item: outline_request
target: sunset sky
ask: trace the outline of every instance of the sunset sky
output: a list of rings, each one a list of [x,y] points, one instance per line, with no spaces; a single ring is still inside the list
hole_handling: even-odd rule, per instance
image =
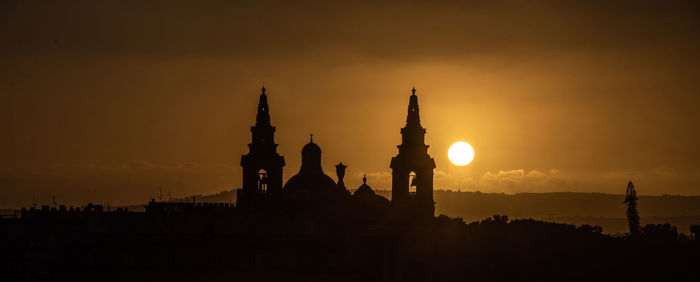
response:
[[[349,166],[345,181],[348,187],[358,187],[365,172],[373,189],[390,189],[390,158],[396,154],[405,120],[410,89],[415,83],[430,153],[436,160],[435,189],[510,193],[563,191],[624,193],[627,181],[634,180],[640,194],[700,195],[700,7],[698,2],[660,1],[377,1],[358,2],[334,1],[43,1],[1,1],[0,10],[0,208],[50,203],[52,195],[64,203],[106,202],[113,205],[143,202],[158,194],[158,186],[175,198],[240,188],[240,156],[246,152],[262,82],[268,88],[271,116],[280,153],[286,157],[285,180],[299,171],[301,150],[311,132],[323,151],[323,167],[335,179],[334,165],[341,161]],[[447,158],[448,147],[459,140],[473,145],[477,157],[466,167],[453,166]]]

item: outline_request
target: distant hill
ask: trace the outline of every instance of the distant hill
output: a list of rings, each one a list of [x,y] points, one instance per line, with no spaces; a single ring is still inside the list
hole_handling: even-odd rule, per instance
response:
[[[443,214],[455,217],[461,217],[467,222],[480,220],[496,214],[507,215],[511,218],[528,218],[580,225],[584,224],[599,225],[603,227],[605,233],[622,233],[626,231],[624,195],[597,193],[581,193],[567,192],[506,194],[500,193],[463,192],[440,190],[435,191],[436,214]],[[678,227],[680,232],[689,233],[688,229],[690,224],[700,224],[700,196],[683,196],[664,195],[660,196],[640,196],[639,207],[642,224],[653,223],[670,223]],[[199,202],[215,202],[236,203],[236,193],[232,190],[227,190],[216,194],[208,195],[196,195],[194,201]],[[376,190],[378,194],[391,200],[391,190]],[[192,196],[173,200],[179,202],[192,202]],[[143,205],[129,206],[129,210],[143,210]]]
[[[235,204],[236,200],[236,194],[235,190],[225,190],[216,194],[204,195],[195,195],[183,198],[162,199],[171,202],[198,202],[221,203],[230,203]],[[124,207],[127,208],[131,211],[144,211],[146,203],[142,203],[144,204],[139,204],[127,206]]]
[[[512,218],[528,218],[574,224],[591,224],[603,226],[605,233],[621,233],[626,231],[624,195],[597,193],[577,193],[567,192],[545,193],[529,193],[507,194],[471,192],[457,192],[440,190],[435,192],[436,212],[452,216],[462,217],[468,222],[485,218],[495,214],[507,215]],[[689,233],[688,229],[691,224],[700,224],[700,196],[678,196],[665,195],[661,196],[640,196],[638,203],[642,224],[653,223],[670,223],[678,227],[681,232]],[[390,191],[385,192],[390,195]]]

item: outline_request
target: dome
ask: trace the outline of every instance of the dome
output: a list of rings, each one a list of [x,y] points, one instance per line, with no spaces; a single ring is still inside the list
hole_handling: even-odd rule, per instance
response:
[[[363,184],[357,189],[353,195],[353,197],[358,198],[363,198],[372,197],[376,195],[376,194],[366,182],[367,182],[367,180],[366,176],[363,176]]]
[[[313,135],[311,135],[310,142],[303,147],[301,152],[302,158],[302,162],[299,174],[300,173],[318,173],[323,174],[321,163],[321,150],[319,146],[313,142]]]
[[[323,172],[321,165],[321,149],[317,144],[313,143],[313,139],[302,148],[302,163],[299,173],[290,178],[284,186],[283,189],[290,197],[301,201],[326,199],[346,196],[346,190],[339,187],[337,183],[330,177]]]
[[[376,195],[376,194],[367,184],[363,184],[355,191],[353,195],[357,197],[370,197]]]
[[[317,192],[319,193],[325,191],[337,189],[337,185],[333,179],[325,174],[321,173],[299,173],[290,178],[285,185],[284,189],[291,193],[300,191],[302,190],[316,193]]]
[[[320,148],[317,144],[313,143],[313,141],[312,139],[309,143],[304,146],[302,150],[302,154],[307,153],[321,153],[321,149]]]
[[[311,209],[315,206],[331,205],[337,201],[348,197],[346,190],[341,188],[328,176],[322,173],[299,173],[288,180],[283,189],[284,193],[292,200],[298,204]]]
[[[376,194],[366,182],[367,180],[366,175],[363,179],[363,184],[356,190],[352,196],[352,199],[361,203],[366,206],[371,206],[371,207],[380,209],[388,207],[389,203],[389,200],[383,197]]]

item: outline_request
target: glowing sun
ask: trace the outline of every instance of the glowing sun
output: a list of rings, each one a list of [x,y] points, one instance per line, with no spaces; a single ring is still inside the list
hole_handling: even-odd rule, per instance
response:
[[[474,150],[472,146],[465,142],[456,142],[449,148],[448,153],[448,157],[450,161],[454,164],[458,166],[465,166],[472,162],[475,154]]]

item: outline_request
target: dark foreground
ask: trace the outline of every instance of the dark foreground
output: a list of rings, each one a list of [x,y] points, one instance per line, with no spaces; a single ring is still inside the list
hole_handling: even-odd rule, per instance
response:
[[[27,212],[22,219],[2,219],[0,226],[0,268],[3,281],[513,281],[694,281],[700,273],[700,249],[697,242],[679,234],[670,226],[647,226],[638,238],[615,238],[603,235],[599,227],[567,225],[530,220],[513,220],[498,216],[466,225],[462,220],[441,216],[435,219],[405,220],[390,213],[379,217],[370,210],[359,210],[352,213],[316,213],[240,214],[234,208],[223,205],[180,206],[180,210],[140,212],[71,211]]]

